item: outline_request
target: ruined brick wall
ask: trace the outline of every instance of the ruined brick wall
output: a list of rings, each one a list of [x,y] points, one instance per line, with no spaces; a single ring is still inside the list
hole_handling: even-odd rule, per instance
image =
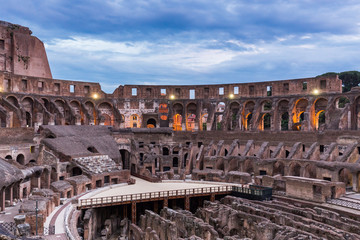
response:
[[[15,74],[39,77],[48,78],[52,78],[51,72],[43,42],[42,42],[37,38],[31,35],[32,32],[26,27],[1,21],[0,22],[0,71],[7,71]]]

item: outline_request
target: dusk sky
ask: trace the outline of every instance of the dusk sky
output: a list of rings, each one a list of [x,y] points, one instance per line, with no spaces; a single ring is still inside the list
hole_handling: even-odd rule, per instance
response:
[[[53,77],[58,79],[100,82],[104,91],[111,93],[118,85],[131,84],[177,85],[182,84],[208,84],[265,81],[311,77],[327,72],[338,72],[352,70],[360,70],[360,1],[344,0],[340,1],[324,0],[274,0],[252,1],[236,0],[87,0],[13,0],[2,1],[0,9],[0,20],[29,27],[37,37],[45,43]]]

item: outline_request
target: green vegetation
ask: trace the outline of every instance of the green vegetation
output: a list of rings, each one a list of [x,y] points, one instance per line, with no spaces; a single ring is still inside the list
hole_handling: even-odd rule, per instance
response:
[[[346,72],[334,73],[336,72],[331,72],[325,73],[318,76],[326,76],[339,75],[339,79],[341,79],[343,84],[343,92],[346,92],[350,91],[352,87],[354,87],[359,86],[360,82],[360,72],[358,71],[344,71]]]

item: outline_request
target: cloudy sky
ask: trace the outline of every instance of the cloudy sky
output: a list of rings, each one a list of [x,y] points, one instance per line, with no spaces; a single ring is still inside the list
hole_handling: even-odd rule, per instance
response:
[[[45,43],[50,64],[54,78],[100,82],[105,92],[112,92],[119,84],[208,84],[264,81],[311,77],[327,72],[338,72],[352,70],[360,70],[360,2],[356,0],[334,1],[330,0],[205,0],[44,0],[1,0],[0,19],[29,27],[35,35]]]

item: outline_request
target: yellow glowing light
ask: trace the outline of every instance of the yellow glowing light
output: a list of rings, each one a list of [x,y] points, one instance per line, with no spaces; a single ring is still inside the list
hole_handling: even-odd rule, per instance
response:
[[[94,98],[92,99],[98,99],[99,97],[100,96],[96,93],[94,93],[92,97]]]
[[[319,90],[318,89],[314,89],[313,92],[313,94],[317,95],[318,93],[319,95]]]
[[[234,94],[230,94],[229,97],[229,98],[233,99],[231,98],[234,98]]]
[[[172,99],[175,99],[175,97],[176,96],[172,95],[171,94],[170,99],[174,100]]]

